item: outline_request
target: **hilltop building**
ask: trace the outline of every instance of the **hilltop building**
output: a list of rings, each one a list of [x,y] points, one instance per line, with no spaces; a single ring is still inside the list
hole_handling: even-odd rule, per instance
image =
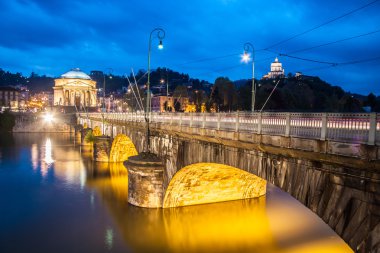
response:
[[[279,77],[284,77],[285,75],[284,69],[282,67],[282,63],[280,63],[277,57],[276,57],[274,62],[271,63],[271,69],[269,73],[268,71],[268,74],[263,76],[262,79],[275,79]]]
[[[92,80],[90,76],[79,70],[79,68],[76,68],[61,75],[61,78],[55,79],[54,94],[54,106],[75,107],[79,110],[81,108],[85,108],[96,107],[97,103],[96,82]]]

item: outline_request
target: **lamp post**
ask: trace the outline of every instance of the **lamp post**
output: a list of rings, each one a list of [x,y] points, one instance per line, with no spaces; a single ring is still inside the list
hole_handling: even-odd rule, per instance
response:
[[[147,89],[147,99],[146,104],[145,119],[147,127],[146,132],[147,130],[146,137],[147,137],[145,151],[148,152],[150,151],[150,137],[149,120],[149,116],[151,107],[150,86],[150,65],[151,57],[150,59],[151,49],[151,44],[152,40],[154,37],[152,36],[156,36],[159,40],[158,50],[159,49],[163,49],[162,39],[163,40],[165,36],[165,31],[161,28],[156,28],[151,31],[149,39],[148,54],[148,60]]]
[[[105,118],[104,113],[106,112],[105,103],[105,88],[106,80],[106,76],[103,71],[103,96],[102,111],[101,109],[102,113],[102,118],[103,124],[102,131],[102,135],[105,135]],[[113,69],[111,68],[110,68],[105,69],[109,71],[109,73],[112,73]],[[110,79],[112,79],[112,77],[110,74]]]
[[[252,61],[252,89],[251,106],[251,111],[254,112],[255,110],[255,97],[256,89],[254,79],[254,54],[255,54],[253,45],[249,42],[244,44],[244,53],[242,56],[242,61],[245,61],[243,62],[248,63],[251,59]],[[250,54],[250,50],[252,53],[252,59]]]
[[[104,113],[105,111],[105,90],[106,80],[106,76],[103,71],[103,104],[102,108]],[[112,75],[111,75],[113,71],[113,69],[111,68],[107,68],[106,71],[107,69],[110,75],[110,77],[108,78],[112,79]]]

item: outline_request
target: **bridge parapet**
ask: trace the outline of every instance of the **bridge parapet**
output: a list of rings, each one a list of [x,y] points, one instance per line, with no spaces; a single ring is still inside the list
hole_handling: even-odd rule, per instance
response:
[[[280,113],[254,113],[237,112],[233,113],[151,113],[149,116],[151,123],[161,123],[179,126],[186,126],[211,129],[274,135],[298,137],[312,139],[329,140],[352,143],[358,143],[371,145],[380,144],[380,114],[374,113],[292,113],[288,112]],[[91,118],[95,120],[103,120],[106,122],[116,122],[120,123],[131,122],[145,122],[144,113],[90,113],[88,114],[78,114],[82,118]]]
[[[305,150],[316,152],[358,157],[370,160],[378,160],[380,156],[380,151],[378,147],[380,143],[380,114],[372,113],[248,113],[237,112],[233,113],[153,113],[149,115],[152,128],[170,130],[191,134],[213,136],[217,138],[253,143]],[[145,124],[144,113],[90,113],[77,115],[85,121],[91,120],[101,122],[105,125],[123,125],[130,123]]]

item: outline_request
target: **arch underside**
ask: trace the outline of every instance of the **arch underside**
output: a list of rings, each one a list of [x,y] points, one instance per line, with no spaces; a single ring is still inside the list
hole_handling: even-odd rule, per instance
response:
[[[132,156],[138,155],[138,153],[133,143],[130,138],[123,134],[118,134],[114,139],[111,149],[110,154],[110,162],[122,162],[128,160],[129,157]]]
[[[253,198],[265,195],[266,191],[266,181],[250,173],[227,165],[210,163],[199,163],[187,166],[180,170],[173,178],[170,182],[165,195],[163,206],[165,208],[201,204],[226,201],[233,200]]]

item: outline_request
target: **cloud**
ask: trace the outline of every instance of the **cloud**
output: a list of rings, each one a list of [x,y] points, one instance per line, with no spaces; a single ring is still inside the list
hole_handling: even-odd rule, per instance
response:
[[[165,0],[157,1],[131,0],[127,1],[59,0],[18,0],[16,1],[0,1],[1,30],[0,43],[0,67],[15,71],[29,72],[39,70],[43,74],[58,75],[71,68],[78,67],[86,70],[112,68],[121,74],[128,73],[131,67],[147,69],[147,60],[149,33],[156,27],[162,27],[166,30],[165,50],[157,51],[154,46],[159,42],[155,37],[152,41],[152,67],[165,66],[189,74],[194,77],[214,81],[217,76],[228,76],[232,79],[250,78],[249,66],[240,63],[238,54],[242,52],[244,42],[251,42],[256,48],[256,78],[269,71],[269,67],[276,54],[260,50],[320,24],[358,7],[360,3],[348,1],[343,4],[332,1],[307,1],[293,0],[289,1],[275,0],[265,2],[248,0],[178,1]],[[284,53],[380,29],[379,2],[353,14],[272,48],[275,51]],[[295,72],[301,69],[313,69],[310,74],[319,75],[328,82],[341,85],[344,89],[366,94],[376,86],[375,78],[378,67],[377,62],[372,62],[330,69],[317,69],[324,65],[284,57],[280,57],[287,72]],[[325,61],[344,62],[380,56],[379,44],[380,34],[377,34],[294,54],[300,57]],[[188,63],[202,58],[216,58],[213,60]]]

